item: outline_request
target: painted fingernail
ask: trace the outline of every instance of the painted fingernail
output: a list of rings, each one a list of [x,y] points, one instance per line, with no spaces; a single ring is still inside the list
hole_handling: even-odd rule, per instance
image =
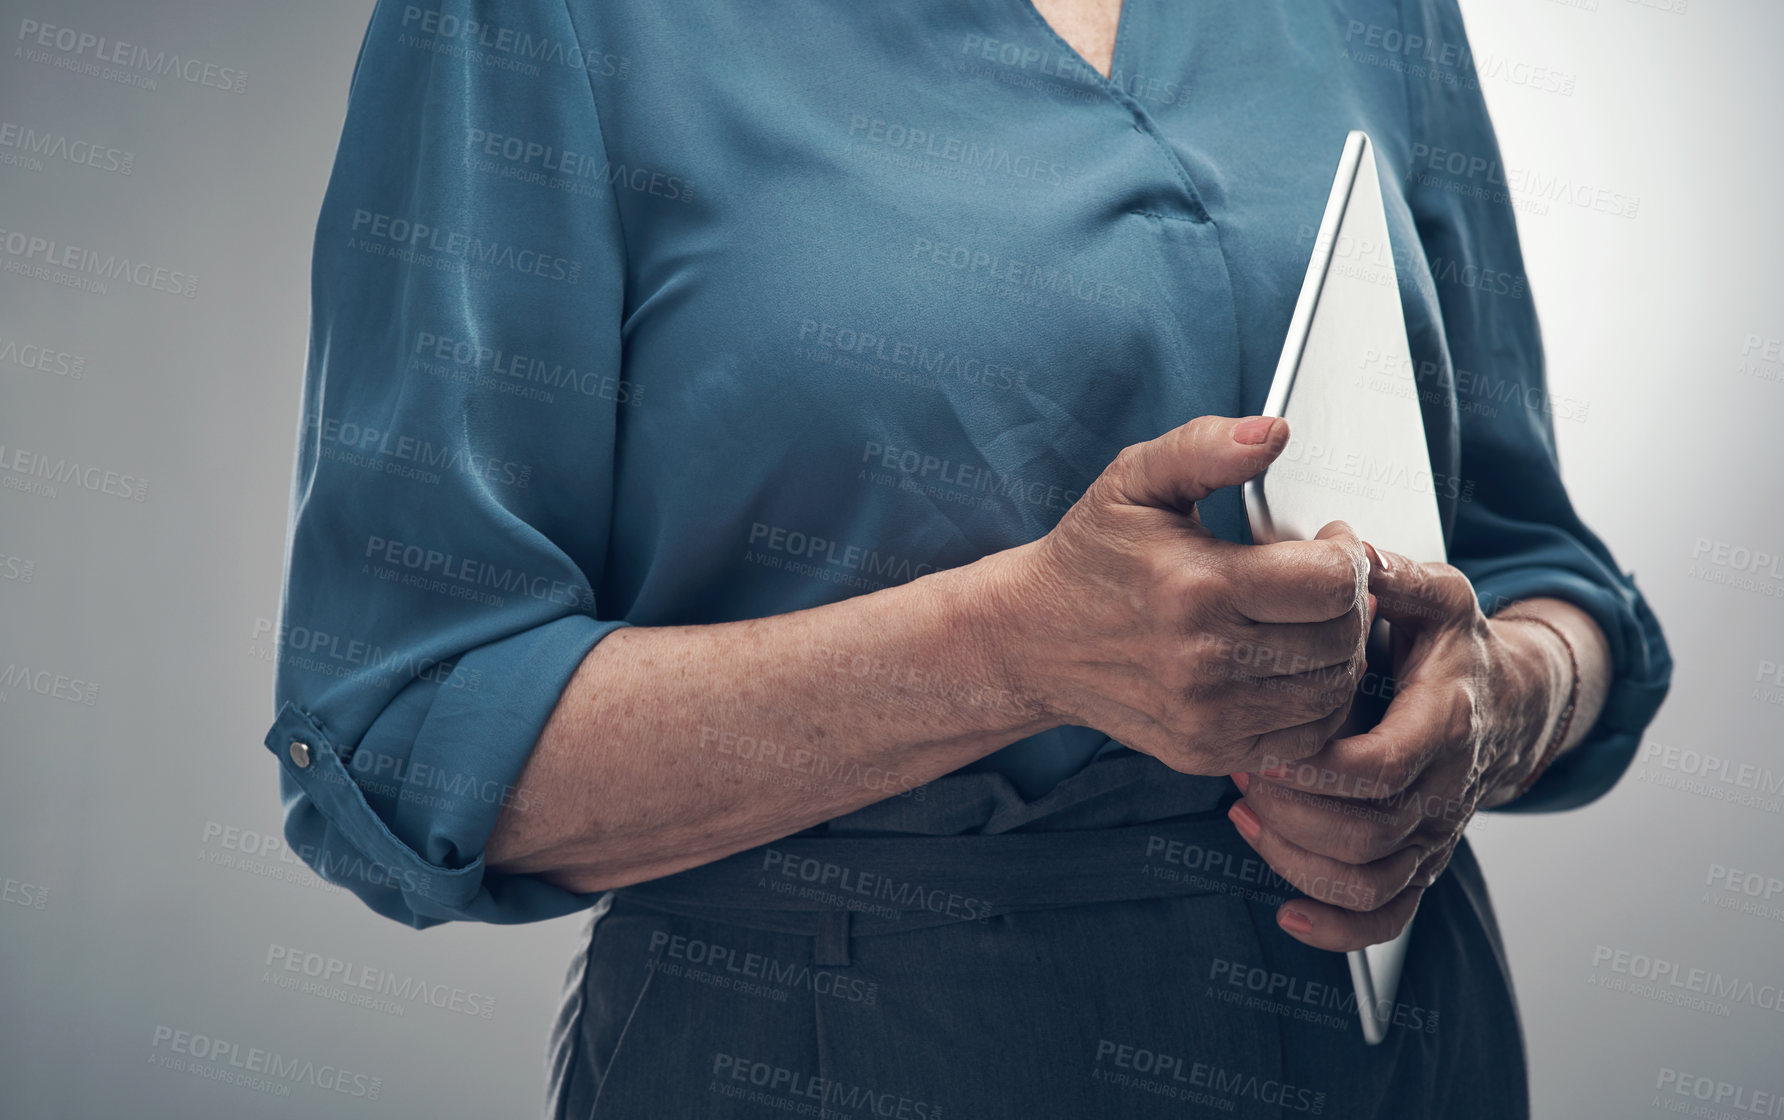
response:
[[[1246,792],[1252,776],[1246,772],[1237,772],[1230,776],[1236,786],[1240,789],[1242,793]]]
[[[1392,571],[1391,566],[1371,543],[1364,541],[1362,545],[1370,561],[1372,567],[1377,573],[1385,574]]]
[[[1256,417],[1242,421],[1233,428],[1233,439],[1240,444],[1256,445],[1266,442],[1276,422],[1274,417]]]
[[[1229,818],[1244,837],[1248,840],[1255,840],[1261,833],[1261,822],[1253,810],[1244,801],[1234,802],[1229,811]]]
[[[1279,912],[1278,923],[1286,931],[1296,934],[1306,934],[1312,931],[1312,923],[1304,912],[1291,906],[1285,908]]]

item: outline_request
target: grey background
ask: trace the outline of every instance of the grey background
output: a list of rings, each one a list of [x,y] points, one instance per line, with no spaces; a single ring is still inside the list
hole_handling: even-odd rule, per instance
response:
[[[16,473],[0,473],[0,677],[0,846],[0,1113],[10,1116],[534,1115],[541,1097],[543,1044],[581,918],[508,929],[460,925],[414,934],[312,878],[291,858],[244,851],[281,831],[274,762],[259,743],[270,720],[272,642],[306,327],[309,244],[369,0],[4,1],[0,3],[0,121],[117,149],[130,173],[0,148],[1,230],[61,240],[198,277],[191,299],[114,281],[100,294],[0,271],[0,465],[22,450],[115,472],[125,496],[63,484],[52,495],[16,489]],[[1663,1068],[1784,1094],[1784,1017],[1774,1010],[1784,973],[1784,882],[1757,913],[1717,905],[1745,897],[1707,882],[1716,864],[1784,881],[1784,682],[1784,570],[1742,559],[1741,549],[1783,555],[1784,354],[1765,340],[1784,338],[1784,270],[1780,270],[1784,10],[1770,0],[1464,0],[1510,176],[1557,395],[1590,404],[1556,426],[1574,500],[1636,576],[1666,625],[1678,662],[1673,693],[1625,781],[1601,802],[1574,814],[1480,820],[1475,827],[1519,983],[1539,1117],[1664,1116],[1656,1085]],[[239,93],[163,77],[149,90],[62,68],[25,52],[18,35],[26,19],[170,51],[246,73]],[[294,1083],[287,1097],[162,1068],[158,1029],[206,1036],[378,1080],[377,1099]],[[274,984],[268,956],[307,951],[494,1003],[488,1018],[408,998],[393,1013]],[[1753,983],[1721,1013],[1614,990],[1617,950]],[[1680,787],[1702,754],[1756,767],[1757,805]],[[7,343],[69,355],[45,371],[5,357]],[[1592,209],[1597,190],[1639,200],[1632,218]],[[1564,94],[1519,79],[1534,65],[1571,77]]]

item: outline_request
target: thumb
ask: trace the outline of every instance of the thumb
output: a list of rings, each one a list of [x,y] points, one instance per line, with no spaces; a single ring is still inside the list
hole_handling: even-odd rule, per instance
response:
[[[1123,497],[1133,504],[1173,509],[1188,515],[1196,504],[1221,488],[1241,484],[1259,473],[1281,453],[1289,438],[1288,424],[1284,419],[1264,417],[1234,418],[1203,415],[1153,439],[1126,448],[1116,462],[1123,467],[1112,480]]]

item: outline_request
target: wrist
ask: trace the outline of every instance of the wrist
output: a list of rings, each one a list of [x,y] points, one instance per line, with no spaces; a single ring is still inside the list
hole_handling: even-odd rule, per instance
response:
[[[1032,561],[1036,542],[993,553],[966,565],[934,574],[944,615],[941,626],[952,652],[961,659],[960,670],[980,685],[991,699],[983,707],[991,725],[981,729],[1029,736],[1069,722],[1045,700],[1030,654],[1037,646],[1036,622],[1029,604],[1033,602]]]
[[[1531,614],[1508,614],[1488,620],[1505,657],[1514,698],[1510,706],[1521,715],[1513,720],[1505,750],[1506,757],[1491,804],[1500,804],[1512,800],[1527,790],[1560,752],[1558,739],[1565,734],[1574,682],[1573,656],[1561,635]]]

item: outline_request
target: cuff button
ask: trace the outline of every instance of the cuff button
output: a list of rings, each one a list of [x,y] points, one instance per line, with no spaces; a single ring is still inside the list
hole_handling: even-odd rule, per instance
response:
[[[311,748],[307,743],[294,740],[289,745],[289,756],[298,768],[308,768],[311,761]]]

